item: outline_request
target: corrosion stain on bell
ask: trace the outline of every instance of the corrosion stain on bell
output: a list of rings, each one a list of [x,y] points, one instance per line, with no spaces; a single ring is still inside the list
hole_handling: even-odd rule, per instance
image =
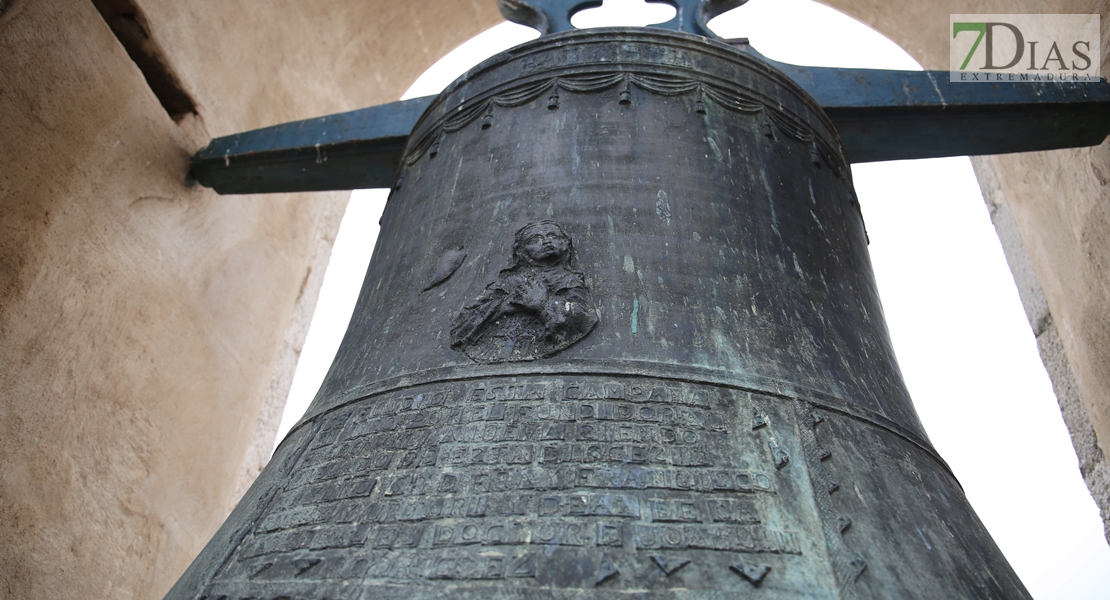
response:
[[[572,269],[573,242],[561,226],[553,221],[545,220],[527,224],[515,233],[512,248],[512,265],[500,272],[495,281],[488,284],[482,294],[458,313],[451,331],[451,346],[477,362],[490,363],[531,360],[553,355],[582,339],[597,325],[598,316],[582,273]]]

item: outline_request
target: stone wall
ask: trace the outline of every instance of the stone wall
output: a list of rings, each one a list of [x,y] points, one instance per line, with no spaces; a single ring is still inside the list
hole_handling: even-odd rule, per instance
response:
[[[221,3],[173,0],[0,0],[0,366],[0,595],[14,598],[161,597],[226,515],[266,460],[347,195],[342,193],[222,197],[183,182],[189,156],[213,136],[394,100],[426,67],[458,44],[499,21],[493,0],[322,0],[318,2],[228,0]],[[1110,213],[1110,146],[977,159],[975,163],[1080,456],[1085,478],[1107,516],[1107,467],[1103,456],[1110,439]],[[955,12],[1100,12],[1103,16],[1103,74],[1107,73],[1107,2],[836,0],[827,3],[877,28],[933,69],[945,65],[947,14]],[[156,48],[161,67],[193,104],[173,119],[98,8],[111,11],[145,48]]]

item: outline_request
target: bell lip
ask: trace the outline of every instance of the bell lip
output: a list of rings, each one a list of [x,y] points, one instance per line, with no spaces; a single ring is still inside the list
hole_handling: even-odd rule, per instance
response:
[[[518,59],[555,48],[608,41],[646,41],[657,44],[676,46],[685,46],[689,49],[714,55],[722,59],[738,63],[773,81],[777,85],[787,89],[810,109],[826,130],[849,176],[847,152],[835,126],[822,107],[803,87],[758,54],[742,50],[724,40],[710,38],[695,34],[647,26],[643,27],[604,27],[575,30],[543,35],[496,54],[479,63],[457,78],[435,97],[415,124],[402,152],[402,157],[409,156],[413,145],[429,128],[448,114],[444,106],[452,96],[470,81],[496,69],[509,60]],[[455,110],[459,109],[476,96],[462,98]],[[406,160],[402,158],[399,174],[407,170]],[[562,69],[565,65],[549,67],[551,71]],[[613,62],[614,66],[628,63]],[[535,71],[541,73],[548,69]]]

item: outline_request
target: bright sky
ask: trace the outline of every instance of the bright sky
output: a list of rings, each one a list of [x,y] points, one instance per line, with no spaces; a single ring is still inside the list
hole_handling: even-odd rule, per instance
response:
[[[932,441],[958,477],[976,511],[1034,597],[1040,600],[1106,599],[1110,594],[1110,555],[1096,507],[1080,476],[1077,460],[969,161],[967,157],[854,165],[853,173],[871,242],[870,249],[890,332],[906,382]],[[808,0],[755,0],[712,21],[712,29],[723,38],[749,37],[753,47],[772,59],[796,64],[918,70],[920,66],[893,42],[851,18]],[[338,235],[315,314],[296,372],[278,439],[301,417],[324,377],[348,323],[373,248],[386,195],[385,190],[359,190],[353,194]],[[403,97],[434,95],[469,68],[489,56],[537,36],[533,30],[506,22],[468,41],[425,72]],[[607,0],[604,8],[580,13],[573,20],[576,26],[641,25],[668,20],[674,9],[660,5],[644,5],[642,0]]]

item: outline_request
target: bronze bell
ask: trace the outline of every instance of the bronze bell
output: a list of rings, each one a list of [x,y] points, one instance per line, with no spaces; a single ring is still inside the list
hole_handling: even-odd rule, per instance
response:
[[[663,30],[611,29],[548,35],[481,64],[443,92],[421,119],[407,145],[398,184],[385,210],[380,236],[345,340],[314,403],[222,528],[171,592],[169,598],[581,598],[585,597],[948,598],[1021,598],[1029,596],[971,509],[962,489],[921,428],[894,358],[868,256],[866,234],[841,143],[827,116],[797,85],[768,65],[722,42]]]

